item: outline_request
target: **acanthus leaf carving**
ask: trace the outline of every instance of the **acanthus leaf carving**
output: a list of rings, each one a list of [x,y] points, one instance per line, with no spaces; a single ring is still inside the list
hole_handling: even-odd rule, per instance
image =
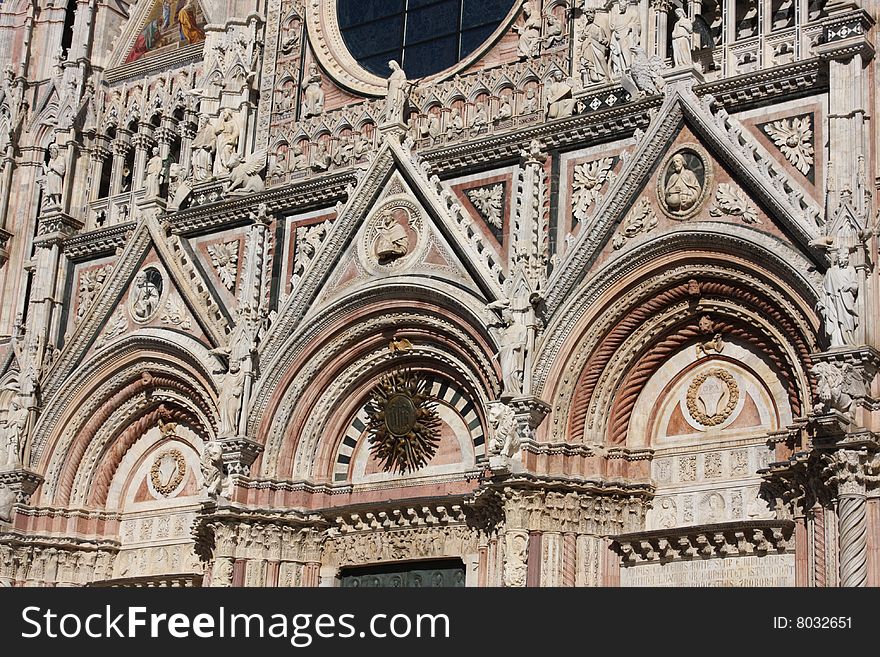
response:
[[[230,241],[207,246],[207,250],[213,266],[217,272],[220,279],[223,284],[230,292],[234,291],[236,285],[238,269],[238,261],[240,244],[238,240]]]
[[[803,174],[808,175],[814,163],[814,153],[812,124],[810,115],[783,119],[769,123],[763,126],[763,130],[772,140],[789,162]]]
[[[755,209],[743,191],[731,183],[720,183],[716,191],[715,204],[708,213],[714,217],[728,216],[740,218],[744,222],[749,224],[762,223],[758,217]]]

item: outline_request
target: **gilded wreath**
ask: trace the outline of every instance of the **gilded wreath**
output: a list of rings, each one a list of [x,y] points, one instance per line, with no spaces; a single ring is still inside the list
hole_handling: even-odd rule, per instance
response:
[[[186,462],[182,453],[175,448],[160,455],[154,460],[150,472],[151,483],[156,492],[166,497],[172,493],[180,484],[186,472]]]
[[[739,400],[739,390],[734,378],[727,370],[715,368],[706,371],[695,377],[689,386],[686,397],[687,408],[692,417],[699,423],[705,426],[716,426],[722,423],[731,415]],[[711,377],[720,380],[725,386],[727,390],[727,403],[711,415],[701,410],[697,402],[700,388]]]
[[[369,419],[367,430],[371,441],[370,451],[385,471],[395,471],[401,474],[414,471],[426,465],[436,453],[440,441],[439,428],[441,421],[436,409],[436,403],[428,392],[428,383],[410,370],[399,370],[382,376],[373,390],[365,409]]]

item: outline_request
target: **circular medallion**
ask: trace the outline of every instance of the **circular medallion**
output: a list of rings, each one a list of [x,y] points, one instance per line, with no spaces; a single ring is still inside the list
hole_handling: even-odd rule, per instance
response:
[[[186,462],[182,453],[176,449],[172,449],[157,456],[150,470],[150,477],[153,488],[161,495],[167,497],[181,484],[186,472]]]
[[[162,273],[154,267],[147,267],[138,273],[135,277],[129,292],[129,309],[134,322],[145,323],[152,319],[159,310],[164,286]]]
[[[686,397],[687,408],[691,416],[695,421],[704,426],[716,426],[724,422],[732,414],[739,400],[739,390],[734,378],[727,370],[716,368],[704,372],[695,377],[689,386]]]
[[[414,428],[416,421],[416,408],[411,398],[403,394],[395,394],[390,397],[386,403],[385,412],[385,424],[391,434],[400,437],[408,435]]]
[[[661,165],[656,187],[661,209],[671,218],[681,220],[689,219],[699,212],[707,198],[712,176],[711,165],[700,147],[693,145],[685,145],[669,154]]]
[[[362,261],[368,268],[376,273],[384,273],[404,268],[422,246],[421,231],[421,218],[418,209],[406,198],[387,201],[378,207],[367,220],[359,247],[359,253]]]

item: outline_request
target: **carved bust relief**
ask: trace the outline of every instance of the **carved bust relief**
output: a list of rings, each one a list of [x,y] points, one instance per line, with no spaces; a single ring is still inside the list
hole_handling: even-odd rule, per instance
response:
[[[129,297],[129,310],[133,320],[140,323],[149,322],[160,308],[164,285],[162,274],[155,267],[147,267],[138,273],[134,278]]]
[[[661,209],[672,218],[682,220],[695,216],[701,209],[707,197],[707,191],[711,184],[711,166],[708,159],[697,145],[687,145],[670,153],[661,165],[657,185],[657,190]]]
[[[411,261],[413,255],[421,245],[421,218],[418,209],[408,201],[401,199],[386,202],[375,210],[367,222],[359,249],[362,261],[371,269],[378,272],[401,268]]]

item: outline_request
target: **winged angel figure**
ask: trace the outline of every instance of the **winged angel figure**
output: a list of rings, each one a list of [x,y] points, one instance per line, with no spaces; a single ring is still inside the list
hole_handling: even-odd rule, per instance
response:
[[[240,155],[234,155],[231,162],[231,170],[229,180],[224,190],[226,194],[234,194],[239,195],[263,192],[265,185],[261,175],[266,166],[267,158],[267,149],[261,149],[251,154],[246,160],[242,160]]]
[[[814,162],[814,148],[812,142],[812,132],[810,116],[796,117],[789,120],[784,119],[770,123],[764,126],[764,130],[770,137],[789,162],[805,175],[809,174],[810,169]]]

